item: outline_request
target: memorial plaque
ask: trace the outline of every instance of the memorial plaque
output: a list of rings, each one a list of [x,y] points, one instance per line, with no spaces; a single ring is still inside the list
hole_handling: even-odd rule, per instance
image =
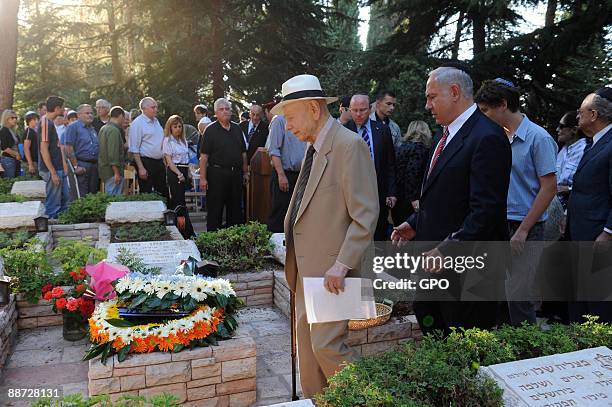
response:
[[[190,256],[200,261],[201,259],[200,254],[194,241],[190,240],[173,240],[171,241],[130,242],[126,243],[112,243],[108,246],[107,259],[110,263],[116,262],[116,258],[119,253],[119,248],[126,248],[141,258],[145,264],[154,267],[160,267],[163,274],[173,274],[182,260],[187,260]]]
[[[29,201],[27,202],[20,202],[0,203],[0,230],[8,229],[25,228],[35,229],[34,219],[45,214],[45,211],[43,203],[39,201]]]
[[[504,391],[504,405],[515,407],[559,407],[582,406],[612,406],[612,351],[606,347],[599,347],[579,351],[499,364],[480,368],[481,372],[492,377]]]
[[[270,243],[272,244],[272,254],[276,260],[280,263],[284,265],[286,257],[286,248],[284,244],[285,242],[285,233],[273,233],[270,239]]]
[[[165,204],[161,201],[130,201],[128,202],[112,202],[107,206],[105,216],[105,221],[110,224],[121,223],[133,223],[159,221],[163,221],[164,219],[163,213],[166,209]]]
[[[46,199],[46,185],[45,181],[39,180],[32,180],[30,181],[18,181],[14,183],[11,190],[11,194],[19,195],[26,198],[39,199]]]

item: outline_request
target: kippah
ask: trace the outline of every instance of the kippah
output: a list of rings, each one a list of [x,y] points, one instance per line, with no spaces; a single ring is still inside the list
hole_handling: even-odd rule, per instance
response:
[[[498,83],[512,88],[516,88],[516,87],[513,82],[503,78],[497,78],[493,80]]]
[[[601,97],[611,102],[612,102],[612,88],[608,87],[604,87],[599,89],[594,93]]]

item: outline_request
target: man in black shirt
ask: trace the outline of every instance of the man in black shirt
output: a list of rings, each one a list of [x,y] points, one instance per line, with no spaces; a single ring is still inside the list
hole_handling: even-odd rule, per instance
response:
[[[242,132],[238,124],[231,122],[231,109],[229,101],[223,98],[218,98],[214,104],[214,109],[217,120],[206,127],[200,147],[200,184],[203,191],[207,191],[207,231],[213,231],[219,229],[222,225],[223,208],[226,208],[226,227],[244,222],[241,208],[242,190],[242,185],[248,183],[248,173],[246,149]]]
[[[98,99],[95,104],[95,107],[97,115],[92,124],[97,134],[103,126],[109,122],[111,116],[109,116],[112,105],[110,102],[104,99]]]

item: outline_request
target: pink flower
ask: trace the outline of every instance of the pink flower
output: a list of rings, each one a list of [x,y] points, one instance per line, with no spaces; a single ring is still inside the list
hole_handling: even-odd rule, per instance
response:
[[[56,298],[56,299],[61,297],[64,296],[64,292],[63,288],[59,287],[54,287],[51,292],[51,294],[52,298]]]
[[[67,302],[66,307],[69,311],[75,311],[78,309],[79,303],[78,299],[70,297]]]

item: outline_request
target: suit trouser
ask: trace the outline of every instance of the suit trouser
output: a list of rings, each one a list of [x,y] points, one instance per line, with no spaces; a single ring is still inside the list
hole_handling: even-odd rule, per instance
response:
[[[77,176],[77,181],[78,183],[80,196],[83,197],[90,193],[95,193],[99,191],[100,184],[99,181],[97,163],[93,163],[82,161],[77,159],[78,166],[85,169],[85,173]]]
[[[168,196],[168,188],[166,182],[165,166],[162,159],[155,159],[147,157],[141,157],[142,163],[148,174],[146,181],[140,178],[138,179],[140,193],[149,193],[154,191],[167,198]]]
[[[221,168],[209,165],[207,171],[208,190],[207,193],[207,231],[215,231],[222,227],[223,213],[223,209],[226,208],[226,227],[243,223],[244,219],[242,213],[241,205],[242,199],[242,172],[238,170],[233,171],[230,169]]]
[[[271,182],[272,206],[267,224],[270,231],[274,233],[282,233],[284,230],[284,221],[297,180],[299,176],[299,172],[289,171],[285,171],[285,174],[288,180],[288,191],[284,192],[280,190],[278,175],[275,170],[272,171]]]
[[[379,200],[380,209],[376,227],[374,235],[374,241],[385,241],[389,240],[389,226],[388,217],[389,209],[386,205],[386,197],[385,199]]]
[[[348,321],[308,324],[307,319],[301,278],[298,274],[296,292],[296,327],[298,359],[301,386],[305,398],[312,398],[316,393],[320,393],[327,385],[327,379],[339,370],[343,362],[352,362],[355,358],[355,354],[345,343],[348,336]]]

